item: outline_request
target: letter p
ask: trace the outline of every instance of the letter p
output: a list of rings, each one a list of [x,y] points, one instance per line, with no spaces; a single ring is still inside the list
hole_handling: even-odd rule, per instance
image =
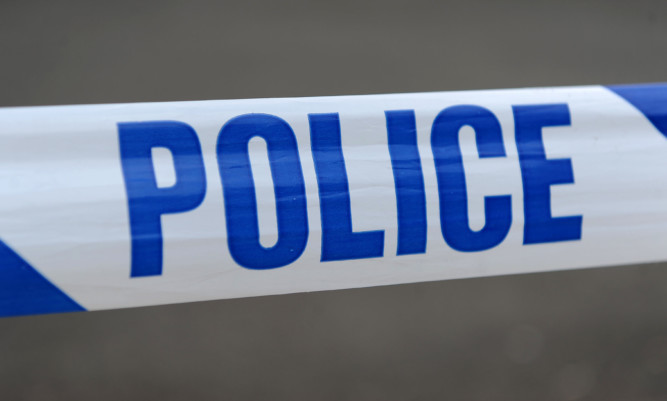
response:
[[[163,242],[161,220],[161,215],[189,211],[199,206],[205,197],[206,189],[206,180],[201,148],[197,135],[193,128],[184,123],[173,121],[153,121],[147,122],[118,123],[118,129],[121,161],[128,201],[131,238],[131,277],[162,275],[163,253]],[[152,148],[165,148],[172,152],[176,181],[171,187],[158,187],[152,156]]]

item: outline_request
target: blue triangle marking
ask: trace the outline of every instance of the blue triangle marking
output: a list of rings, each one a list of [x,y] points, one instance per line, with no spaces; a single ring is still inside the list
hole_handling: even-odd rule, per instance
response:
[[[80,311],[86,310],[43,276],[0,239],[0,317]]]
[[[607,86],[607,88],[621,97],[631,104],[647,117],[646,118],[667,138],[667,83],[656,83],[654,84],[621,85]]]

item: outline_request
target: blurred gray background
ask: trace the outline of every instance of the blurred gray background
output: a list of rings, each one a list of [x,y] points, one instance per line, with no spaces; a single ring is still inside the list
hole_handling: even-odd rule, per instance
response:
[[[0,399],[5,400],[153,400],[216,399],[245,400],[667,400],[667,264],[647,265],[417,284],[357,290],[265,297],[115,311],[0,319]],[[667,2],[553,1],[414,1],[244,2],[26,1],[0,0],[0,106],[355,94],[536,86],[667,81]]]

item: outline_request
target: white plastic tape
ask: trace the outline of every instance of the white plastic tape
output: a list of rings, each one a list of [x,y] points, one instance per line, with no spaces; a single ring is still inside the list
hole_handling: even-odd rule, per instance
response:
[[[600,86],[365,96],[14,108],[0,109],[0,316],[103,309],[506,274],[613,265],[667,260],[667,84],[609,87]]]

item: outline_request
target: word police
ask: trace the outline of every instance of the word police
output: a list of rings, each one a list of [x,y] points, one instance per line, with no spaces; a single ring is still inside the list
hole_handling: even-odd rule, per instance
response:
[[[277,116],[265,114],[245,114],[232,119],[223,126],[217,139],[216,152],[222,185],[230,255],[240,266],[250,269],[269,269],[285,266],[295,261],[305,249],[309,233],[306,192],[295,134],[289,124]],[[160,275],[162,271],[163,245],[160,215],[190,211],[200,205],[206,194],[206,179],[201,147],[196,132],[188,124],[173,121],[119,122],[118,127],[121,160],[128,200],[131,237],[131,277]],[[459,140],[459,129],[469,125],[474,131],[480,159],[506,157],[500,122],[490,110],[476,105],[460,105],[446,108],[437,115],[432,126],[430,138],[439,193],[441,231],[445,241],[453,249],[464,252],[484,251],[501,243],[508,233],[512,222],[511,195],[489,196],[485,198],[485,224],[481,230],[472,230],[469,225],[467,192]],[[547,159],[542,140],[542,127],[570,126],[570,114],[567,104],[514,105],[515,135],[523,184],[524,206],[524,245],[581,239],[582,216],[551,217],[550,185],[574,183],[571,159]],[[384,249],[384,230],[353,232],[347,174],[342,151],[339,116],[332,114],[309,114],[311,145],[318,184],[322,230],[321,261],[331,261],[381,257]],[[417,146],[415,114],[413,110],[386,111],[387,139],[395,183],[398,229],[397,255],[426,253],[427,219],[423,172]],[[260,137],[266,142],[275,192],[278,235],[276,244],[268,248],[261,245],[257,216],[257,203],[247,143],[254,137]],[[176,182],[172,187],[158,187],[151,151],[156,147],[166,148],[172,153]]]

